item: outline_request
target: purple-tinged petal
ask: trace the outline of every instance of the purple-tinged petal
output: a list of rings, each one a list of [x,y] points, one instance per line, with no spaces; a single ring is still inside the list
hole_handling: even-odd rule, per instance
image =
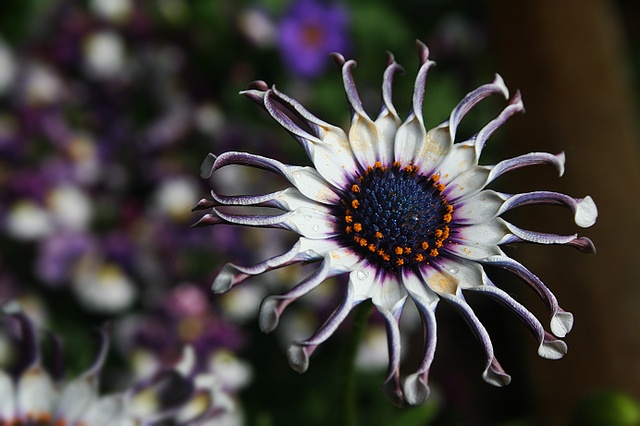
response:
[[[538,232],[522,229],[512,224],[507,222],[507,226],[515,238],[511,239],[508,243],[515,242],[529,242],[539,244],[553,244],[568,245],[576,248],[586,253],[595,254],[595,246],[589,238],[585,237],[578,237],[577,234],[569,235],[562,235]]]
[[[325,214],[331,214],[329,208],[308,198],[295,188],[289,187],[282,190],[271,193],[251,196],[228,196],[220,195],[212,191],[212,196],[217,205],[271,207],[290,212],[300,208],[315,209]]]
[[[553,334],[560,338],[564,337],[571,329],[573,325],[573,315],[561,309],[558,304],[557,299],[538,277],[517,261],[506,256],[493,256],[480,260],[484,264],[499,267],[513,273],[520,278],[532,288],[543,300],[547,306],[551,315],[550,327]]]
[[[309,207],[301,207],[293,211],[278,215],[247,215],[231,214],[223,212],[216,208],[212,208],[212,212],[208,216],[212,218],[216,216],[220,218],[222,224],[230,224],[255,227],[276,228],[288,230],[311,239],[325,239],[334,236],[337,232],[333,223],[334,217],[319,210]],[[201,224],[198,221],[196,225]]]
[[[556,155],[543,152],[532,152],[520,156],[505,160],[493,166],[486,182],[486,184],[493,181],[500,176],[510,171],[533,165],[547,164],[553,166],[557,169],[560,176],[564,175],[564,170],[565,156],[563,152]]]
[[[512,312],[527,326],[537,339],[539,345],[538,354],[543,357],[549,359],[561,359],[567,352],[567,346],[563,341],[553,338],[546,332],[538,319],[522,305],[516,301],[504,291],[492,284],[486,276],[487,284],[470,288],[470,290],[486,294],[508,308]]]
[[[435,356],[435,352],[437,343],[437,324],[435,314],[436,307],[440,299],[435,293],[429,290],[425,284],[419,277],[412,273],[405,273],[403,276],[403,281],[420,314],[423,327],[423,345],[424,351],[420,365],[415,372],[407,376],[403,384],[404,397],[408,404],[413,405],[418,405],[424,402],[429,395],[430,391],[428,384],[428,377],[431,365]]]
[[[424,98],[426,78],[430,68],[435,65],[435,62],[428,60],[429,51],[425,45],[418,41],[418,45],[420,60],[420,67],[415,82],[411,110],[406,120],[400,127],[396,135],[394,145],[394,152],[395,160],[403,164],[419,163],[419,167],[428,167],[422,162],[426,144],[428,143],[426,130],[424,124],[422,108]]]
[[[328,278],[337,275],[350,271],[353,265],[360,260],[355,255],[345,250],[336,250],[326,254],[324,260],[319,268],[288,292],[282,295],[272,295],[264,299],[260,308],[259,323],[261,330],[266,333],[273,331],[277,326],[280,318],[287,306],[293,302],[314,289]]]
[[[339,55],[334,55],[337,61],[342,62],[342,74],[344,87],[347,97],[352,109],[352,116],[351,125],[348,134],[348,138],[354,155],[363,170],[372,165],[377,161],[376,154],[376,148],[381,140],[378,130],[375,124],[367,114],[364,109],[356,88],[352,72],[352,68],[356,66],[356,62],[352,60],[346,61]]]
[[[226,152],[216,157],[211,154],[204,162],[209,162],[211,157],[215,159],[211,165],[211,173],[223,167],[229,165],[242,165],[254,167],[270,171],[278,174],[286,179],[308,198],[324,204],[334,204],[339,201],[340,197],[331,188],[326,181],[313,167],[291,166],[269,158],[247,153],[237,152]]]
[[[506,100],[509,96],[508,90],[505,85],[503,79],[497,73],[492,83],[486,84],[467,94],[463,99],[452,111],[449,119],[446,123],[449,127],[452,141],[455,141],[457,127],[464,116],[480,101],[494,94],[502,94]]]
[[[222,269],[216,277],[212,285],[212,290],[216,293],[224,293],[245,280],[251,276],[255,276],[272,270],[281,268],[295,263],[316,261],[323,258],[328,249],[333,247],[330,243],[320,240],[312,240],[301,237],[288,252],[268,259],[253,266],[247,267],[240,266],[230,263],[225,264]]]
[[[579,226],[585,228],[592,226],[596,221],[598,213],[595,203],[590,196],[583,198],[574,198],[564,194],[550,191],[537,191],[513,195],[501,194],[505,201],[498,212],[498,215],[517,207],[529,205],[538,205],[542,204],[551,205],[558,205],[568,207],[573,212],[575,223]]]
[[[380,306],[376,307],[385,320],[388,346],[389,359],[388,370],[383,386],[384,391],[393,403],[397,406],[401,407],[404,405],[402,389],[400,382],[400,370],[401,342],[399,325],[399,321],[406,298],[395,306],[392,311]]]
[[[511,378],[502,368],[496,359],[494,355],[492,344],[489,336],[485,328],[462,296],[462,293],[459,292],[456,296],[448,293],[441,293],[440,295],[443,299],[451,304],[460,313],[482,345],[486,360],[485,369],[482,376],[485,381],[495,386],[500,387],[509,384]]]
[[[393,163],[394,139],[401,121],[393,104],[392,95],[392,89],[393,75],[397,72],[403,72],[403,68],[395,62],[394,56],[388,52],[388,64],[383,77],[382,92],[383,104],[380,112],[375,122],[380,138],[379,143],[374,147],[377,153],[376,157],[384,166]]]
[[[350,146],[348,137],[342,129],[322,121],[306,110],[303,106],[293,99],[278,91],[273,87],[273,93],[277,99],[300,119],[308,124],[315,133],[315,137],[304,137],[304,131],[287,117],[283,118],[289,122],[288,126],[296,126],[300,135],[299,141],[303,146],[318,172],[329,182],[340,190],[346,185],[347,181],[354,178],[358,167]],[[278,117],[273,117],[278,121]]]
[[[330,337],[344,320],[352,309],[365,299],[355,297],[353,285],[352,286],[351,281],[347,287],[347,292],[340,305],[334,311],[324,324],[314,333],[312,337],[302,342],[293,342],[289,347],[287,351],[287,357],[292,368],[299,373],[305,372],[308,368],[309,362],[309,358],[318,346]]]
[[[478,160],[488,138],[511,117],[514,113],[524,112],[524,106],[521,99],[521,95],[518,90],[509,103],[498,116],[498,117],[490,122],[483,128],[478,133],[473,139],[475,147],[476,160]]]

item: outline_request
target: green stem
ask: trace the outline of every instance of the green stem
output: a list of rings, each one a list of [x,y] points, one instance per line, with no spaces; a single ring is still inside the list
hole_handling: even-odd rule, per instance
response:
[[[357,426],[357,410],[355,384],[355,364],[357,351],[365,331],[367,322],[373,306],[370,300],[366,300],[356,307],[352,325],[340,368],[341,379],[341,385],[340,394],[341,398],[340,403],[341,414],[340,419],[342,424],[346,426]]]

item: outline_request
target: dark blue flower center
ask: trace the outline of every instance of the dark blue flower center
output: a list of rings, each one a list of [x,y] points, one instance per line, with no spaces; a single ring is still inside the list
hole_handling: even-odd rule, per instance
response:
[[[397,273],[403,268],[414,268],[423,263],[428,263],[429,259],[439,255],[439,250],[449,238],[450,229],[448,225],[452,221],[453,206],[448,203],[443,193],[445,186],[439,182],[439,175],[429,177],[419,174],[417,166],[404,166],[396,162],[389,168],[377,162],[346,189],[338,209],[339,226],[341,231],[339,238],[344,245],[351,248],[374,264],[392,273]]]

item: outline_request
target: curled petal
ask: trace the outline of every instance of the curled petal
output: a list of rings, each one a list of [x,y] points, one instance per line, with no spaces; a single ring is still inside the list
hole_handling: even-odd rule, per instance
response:
[[[383,105],[379,115],[375,122],[380,138],[380,142],[375,146],[376,152],[376,159],[383,164],[390,164],[393,160],[393,141],[401,121],[393,104],[392,99],[392,87],[393,75],[397,72],[402,72],[403,68],[396,63],[392,54],[388,52],[388,65],[384,73],[382,89]]]
[[[498,213],[498,215],[517,207],[528,205],[538,205],[542,204],[553,205],[558,205],[568,207],[573,212],[575,223],[579,226],[584,228],[592,226],[596,221],[598,214],[597,208],[593,199],[589,196],[582,198],[574,198],[564,194],[550,191],[536,191],[532,192],[513,195],[501,194],[505,200]]]
[[[561,235],[537,232],[522,229],[512,224],[507,222],[507,226],[512,233],[514,238],[510,242],[530,242],[540,244],[553,244],[568,245],[574,247],[583,252],[593,254],[595,253],[595,247],[592,241],[586,237],[578,237],[577,234],[569,235]]]
[[[216,293],[224,293],[251,276],[255,276],[276,269],[297,263],[314,261],[322,258],[326,249],[327,243],[323,241],[313,240],[301,237],[288,252],[279,255],[266,260],[253,266],[247,267],[239,266],[228,262],[217,275],[212,285],[212,290]]]
[[[377,308],[385,320],[389,355],[389,362],[387,374],[384,383],[383,388],[390,399],[397,406],[403,406],[403,396],[400,381],[400,367],[401,345],[399,323],[400,317],[406,298],[403,298],[391,311],[378,305]]]
[[[350,283],[347,288],[347,293],[342,302],[334,311],[324,324],[317,330],[311,338],[302,342],[293,342],[289,347],[287,351],[288,360],[292,368],[299,373],[305,372],[308,368],[309,362],[309,358],[318,346],[330,337],[352,309],[365,299],[356,299],[354,295],[353,287]]]
[[[506,256],[493,256],[482,259],[482,263],[499,267],[512,272],[526,283],[542,298],[550,312],[551,316],[550,328],[553,334],[560,338],[564,337],[571,329],[573,325],[573,315],[561,309],[558,304],[557,299],[538,277],[517,261]]]
[[[511,310],[530,330],[536,338],[539,344],[538,353],[542,357],[550,359],[561,359],[567,352],[567,346],[563,341],[553,338],[550,334],[546,332],[541,324],[535,316],[522,305],[516,301],[504,291],[494,285],[490,284],[470,288],[470,290],[486,294]]]
[[[240,152],[226,152],[218,156],[213,156],[215,159],[211,166],[211,173],[227,165],[242,165],[254,167],[277,173],[286,179],[303,194],[313,200],[325,204],[334,204],[339,201],[340,197],[331,188],[326,181],[313,167],[291,166],[269,158],[252,154]],[[209,161],[209,156],[205,162]]]
[[[315,209],[329,215],[331,211],[326,207],[308,198],[295,188],[289,187],[282,190],[267,194],[251,196],[228,196],[220,195],[212,191],[213,200],[219,205],[248,206],[273,207],[285,211],[294,211],[301,208],[310,209]]]
[[[265,99],[265,105],[270,114],[298,140],[320,174],[336,188],[342,188],[348,180],[354,178],[351,174],[356,172],[357,168],[349,143],[347,136],[342,129],[324,122],[315,117],[297,102],[275,89],[269,91]],[[304,121],[315,131],[316,135],[311,135],[294,122],[282,109],[281,103],[285,105],[288,111],[293,111],[299,119]],[[273,102],[273,98],[277,99],[279,103]]]
[[[287,306],[296,300],[314,289],[328,278],[337,275],[350,271],[355,263],[359,262],[358,256],[347,250],[336,249],[329,252],[325,255],[321,266],[308,277],[286,293],[282,295],[275,295],[265,298],[260,309],[259,321],[260,327],[263,332],[271,332],[277,327],[280,317]]]
[[[460,313],[480,342],[484,351],[486,360],[485,369],[482,376],[485,381],[495,386],[500,387],[509,384],[511,378],[504,371],[494,356],[492,344],[489,336],[486,330],[471,308],[462,297],[461,293],[454,295],[447,293],[443,293],[439,295],[445,300],[453,305]]]
[[[498,117],[491,121],[473,138],[475,147],[475,154],[476,160],[478,160],[488,138],[511,117],[514,113],[524,112],[524,107],[521,99],[521,95],[518,90],[509,103],[498,116]]]
[[[462,118],[480,101],[494,94],[502,94],[506,99],[509,95],[508,91],[501,76],[497,74],[496,75],[492,83],[486,84],[467,94],[463,99],[452,111],[449,119],[447,123],[449,127],[452,141],[455,141],[455,139],[457,128]]]
[[[547,164],[556,168],[560,176],[562,176],[564,172],[565,155],[562,153],[555,155],[543,152],[534,152],[521,155],[510,159],[504,160],[492,167],[486,183],[491,182],[500,176],[510,171],[533,165]]]
[[[398,130],[396,135],[394,148],[395,160],[404,163],[417,163],[422,154],[425,149],[425,144],[429,142],[426,137],[427,133],[424,125],[422,109],[424,98],[426,78],[429,70],[436,63],[428,60],[428,48],[423,44],[418,41],[418,46],[420,53],[420,59],[421,65],[415,81],[411,110],[408,117]],[[427,167],[424,163],[421,167]]]
[[[439,301],[438,296],[427,288],[421,280],[413,274],[404,274],[403,279],[407,286],[408,291],[420,314],[423,326],[424,351],[421,363],[417,371],[407,376],[403,384],[404,397],[409,405],[418,405],[424,402],[429,395],[430,391],[428,384],[428,376],[435,354],[437,339],[437,324],[435,314],[435,310]]]

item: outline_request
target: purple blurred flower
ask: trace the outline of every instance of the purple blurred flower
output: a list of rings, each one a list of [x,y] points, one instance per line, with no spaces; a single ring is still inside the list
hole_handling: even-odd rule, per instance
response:
[[[329,54],[335,51],[348,51],[348,37],[347,32],[348,14],[344,7],[315,0],[300,0],[293,2],[279,25],[278,44],[285,63],[294,73],[304,77],[316,77],[322,72],[327,62]]]

